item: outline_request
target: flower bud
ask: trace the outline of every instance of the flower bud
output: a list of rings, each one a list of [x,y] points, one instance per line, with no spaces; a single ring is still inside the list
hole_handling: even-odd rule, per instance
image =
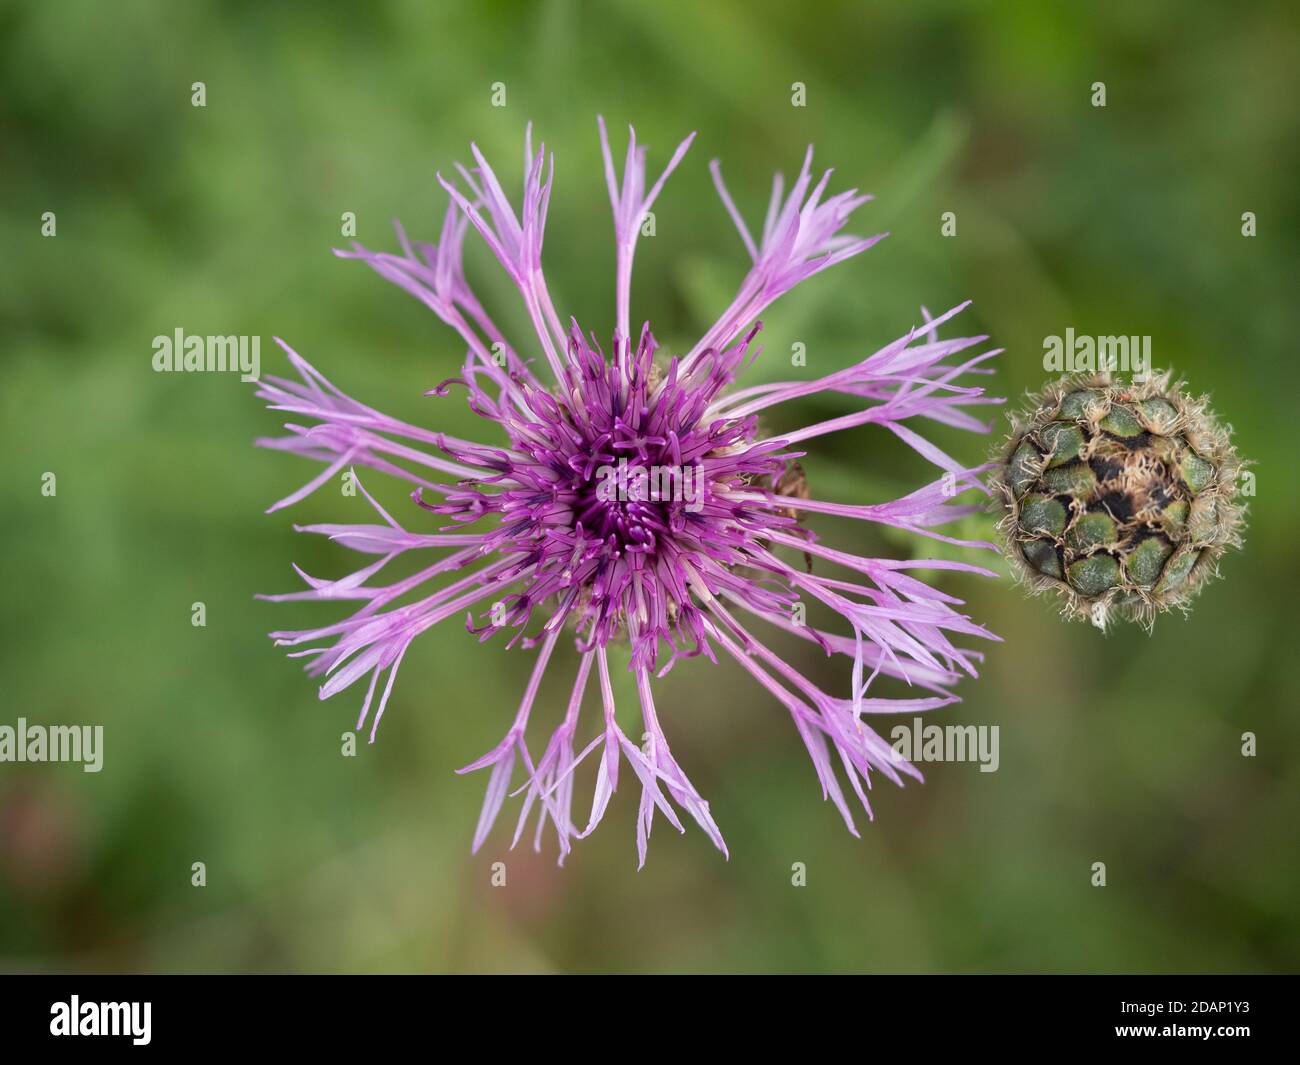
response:
[[[1063,597],[1065,613],[1104,627],[1115,615],[1150,626],[1156,614],[1176,606],[1185,610],[1205,582],[1217,574],[1218,560],[1228,546],[1240,546],[1245,508],[1235,501],[1237,479],[1243,465],[1230,441],[1230,428],[1219,424],[1203,399],[1192,398],[1168,373],[1153,375],[1139,385],[1105,374],[1065,377],[1034,396],[1027,410],[1012,416],[1013,430],[998,455],[994,485],[1002,516],[999,526],[1012,565],[1035,593],[1053,589]]]

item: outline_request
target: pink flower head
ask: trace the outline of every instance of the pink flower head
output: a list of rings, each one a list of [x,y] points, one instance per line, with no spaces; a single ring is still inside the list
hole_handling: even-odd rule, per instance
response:
[[[626,761],[641,790],[637,846],[642,863],[656,812],[682,831],[684,811],[727,853],[709,807],[670,750],[651,684],[684,658],[730,656],[787,710],[811,757],[824,792],[856,833],[841,774],[871,816],[866,792],[873,770],[896,782],[921,775],[866,723],[871,714],[920,712],[957,701],[951,690],[962,673],[974,676],[980,656],[953,640],[992,635],[956,609],[962,602],[918,580],[909,569],[989,571],[961,562],[867,558],[822,546],[801,521],[843,518],[889,525],[971,549],[993,545],[953,539],[936,528],[978,508],[953,497],[983,488],[979,468],[965,468],[907,424],[923,419],[986,432],[968,408],[996,401],[960,380],[998,352],[973,353],[985,336],[939,340],[938,329],[963,309],[960,305],[853,364],[818,379],[733,387],[745,366],[760,356],[758,314],[798,282],[875,244],[841,232],[853,211],[869,198],[850,191],[826,197],[830,171],[813,184],[811,148],[788,194],[778,174],[760,236],[755,240],[712,163],[714,182],[753,262],[734,300],[688,353],[662,358],[648,324],[630,329],[630,272],[641,223],[694,137],[685,139],[647,191],[645,150],[631,134],[620,179],[602,121],[600,131],[616,241],[615,329],[609,351],[555,310],[540,263],[554,164],[525,137],[523,209],[517,214],[487,160],[472,147],[476,167],[439,180],[451,198],[439,244],[412,244],[398,227],[401,254],[343,250],[417,297],[460,335],[468,350],[461,373],[427,393],[444,398],[458,385],[492,433],[484,444],[399,422],[345,395],[281,341],[299,379],[264,378],[257,394],[292,417],[286,436],[258,443],[321,461],[326,469],[270,509],[292,505],[346,469],[368,468],[409,482],[415,506],[398,521],[361,488],[379,520],[370,524],[305,526],[374,560],[337,581],[301,575],[308,589],[267,599],[348,600],[357,608],[341,621],[311,630],[272,633],[322,679],[322,699],[365,681],[358,730],[369,717],[372,742],[404,654],[420,632],[457,615],[482,642],[497,635],[536,654],[531,678],[504,740],[461,772],[488,770],[487,794],[472,846],[481,847],[521,771],[516,842],[535,811],[535,847],[549,822],[557,836],[560,859],[601,821]],[[895,434],[941,470],[942,477],[899,500],[853,505],[817,500],[790,479],[807,440],[871,422]],[[520,291],[533,331],[517,345],[508,342],[465,281],[460,249],[472,225]],[[573,645],[577,675],[563,717],[536,758],[528,740],[543,675]],[[852,412],[773,438],[760,426],[761,411],[824,391],[854,397]],[[803,640],[846,664],[842,694],[824,692],[774,647]],[[611,680],[611,657],[633,674],[641,723],[619,724]],[[574,817],[575,775],[589,759],[596,773],[590,813]],[[406,552],[423,552],[427,563],[409,578],[382,584],[384,566]],[[906,681],[918,694],[907,698],[880,697],[872,686],[880,675]],[[808,604],[821,604],[842,621],[836,632],[803,621]],[[591,687],[598,719],[581,728],[584,701]]]

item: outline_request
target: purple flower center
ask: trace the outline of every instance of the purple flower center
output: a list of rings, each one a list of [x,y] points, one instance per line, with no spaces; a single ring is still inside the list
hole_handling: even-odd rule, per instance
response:
[[[513,559],[499,581],[524,584],[523,589],[493,604],[469,630],[485,638],[505,626],[523,633],[537,605],[545,603],[554,623],[572,616],[587,646],[604,645],[617,636],[631,637],[635,659],[654,669],[666,643],[673,659],[698,653],[704,636],[692,594],[708,596],[698,578],[710,559],[724,565],[758,565],[766,549],[754,535],[755,528],[788,529],[795,523],[786,515],[753,507],[740,494],[757,482],[766,490],[795,455],[780,453],[781,441],[754,443],[758,417],[711,417],[708,407],[749,353],[758,325],[729,350],[704,352],[684,374],[675,356],[663,372],[654,367],[656,344],[647,324],[632,356],[616,336],[613,361],[573,323],[568,339],[568,373],[552,392],[514,376],[521,401],[494,400],[473,377],[457,379],[470,389],[472,409],[505,426],[511,447],[485,459],[482,449],[443,440],[442,448],[457,461],[491,467],[497,475],[482,482],[464,483],[442,503],[430,503],[418,489],[414,498],[427,509],[464,524],[495,514],[501,520],[485,541],[485,549]],[[511,486],[491,492],[493,481]]]

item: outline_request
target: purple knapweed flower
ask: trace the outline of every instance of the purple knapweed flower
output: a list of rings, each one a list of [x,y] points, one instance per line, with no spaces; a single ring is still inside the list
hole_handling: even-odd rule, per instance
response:
[[[602,121],[599,126],[616,240],[615,327],[609,355],[571,319],[566,327],[548,293],[540,262],[554,163],[526,137],[522,213],[518,215],[477,146],[474,169],[458,168],[461,183],[438,176],[451,198],[439,244],[412,244],[398,226],[401,254],[346,251],[422,301],[460,335],[469,351],[461,374],[428,393],[441,397],[458,385],[496,438],[481,444],[401,422],[349,398],[280,340],[301,380],[264,378],[257,393],[271,408],[310,422],[258,443],[325,463],[323,472],[269,509],[294,504],[348,468],[365,467],[409,481],[417,508],[399,522],[362,488],[378,523],[304,526],[376,559],[351,575],[331,582],[300,573],[309,589],[268,599],[357,600],[352,616],[315,630],[273,632],[277,645],[301,646],[324,699],[366,680],[360,730],[384,681],[369,731],[372,742],[404,654],[418,634],[451,617],[469,615],[468,630],[484,641],[500,631],[536,653],[535,668],[502,743],[460,771],[491,770],[473,847],[483,844],[521,767],[523,799],[514,841],[537,808],[536,847],[548,820],[557,833],[560,859],[602,820],[625,758],[641,787],[637,845],[642,864],[655,810],[681,832],[680,807],[727,853],[710,809],[669,750],[651,685],[682,657],[730,655],[789,711],[828,797],[857,835],[834,760],[865,808],[872,769],[898,783],[921,774],[865,723],[868,714],[920,712],[954,703],[951,686],[981,658],[951,638],[992,635],[955,609],[961,601],[928,586],[908,571],[944,569],[992,574],[974,565],[941,560],[867,558],[822,546],[800,523],[811,515],[875,522],[968,547],[994,548],[942,535],[935,527],[979,508],[953,503],[958,492],[983,491],[978,468],[965,468],[904,422],[921,419],[987,432],[966,408],[995,401],[957,380],[998,352],[969,353],[985,336],[940,340],[937,329],[966,306],[962,304],[854,364],[819,378],[730,389],[744,365],[758,357],[759,313],[799,282],[876,244],[841,233],[852,212],[870,198],[849,190],[824,199],[831,171],[813,182],[811,148],[788,194],[777,175],[763,227],[756,241],[711,163],[713,180],[753,262],[733,302],[688,353],[660,360],[648,323],[633,338],[629,305],[633,255],[644,218],[694,137],[681,142],[659,179],[646,189],[646,152],[631,135],[620,182]],[[943,472],[938,480],[898,500],[846,505],[813,498],[796,462],[805,441],[868,423],[886,428]],[[472,225],[522,294],[534,333],[517,346],[508,342],[465,281],[461,244]],[[576,679],[562,719],[537,759],[526,740],[540,685],[562,636],[576,647]],[[773,437],[759,415],[779,404],[828,391],[857,398],[852,412]],[[771,635],[810,642],[847,663],[843,693],[824,692],[768,643]],[[640,704],[641,725],[619,723],[610,674],[627,660]],[[575,770],[595,755],[594,795],[585,826],[573,819]],[[424,551],[431,561],[412,576],[384,585],[376,577],[399,554]],[[601,710],[594,736],[580,739],[580,712],[594,672]],[[919,692],[912,698],[883,697],[871,688],[879,675],[904,680]],[[843,619],[842,632],[823,630],[804,620],[808,604],[819,604]]]

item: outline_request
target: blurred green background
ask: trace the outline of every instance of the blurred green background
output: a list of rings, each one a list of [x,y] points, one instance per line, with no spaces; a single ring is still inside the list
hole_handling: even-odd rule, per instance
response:
[[[0,966],[6,969],[676,971],[1295,971],[1300,960],[1300,684],[1297,667],[1296,317],[1299,28],[1293,4],[855,4],[651,3],[99,4],[91,1],[0,4],[0,319],[3,323],[3,722],[104,724],[105,770],[0,764]],[[716,155],[744,212],[760,216],[773,169],[795,170],[807,142],[844,186],[876,193],[852,229],[894,235],[864,256],[817,279],[765,316],[770,375],[796,339],[808,345],[808,374],[828,372],[881,346],[931,311],[974,299],[956,326],[1004,345],[991,391],[1014,399],[1042,382],[1042,338],[1063,332],[1152,335],[1155,359],[1211,394],[1259,476],[1247,543],[1190,616],[1102,637],[1001,580],[946,576],[940,582],[1005,639],[939,722],[1000,725],[1001,769],[930,764],[925,786],[875,788],[876,821],[855,841],[827,803],[787,715],[732,664],[685,663],[658,690],[666,730],[729,840],[729,863],[693,828],[682,838],[658,820],[646,869],[637,873],[630,772],[601,829],[557,870],[552,847],[507,853],[512,804],[478,857],[468,849],[486,778],[452,773],[496,743],[508,725],[532,658],[445,624],[408,654],[376,745],[339,757],[362,691],[319,703],[315,684],[263,634],[338,617],[327,605],[258,603],[253,593],[296,589],[291,561],[322,577],[351,571],[356,555],[291,530],[292,522],[363,520],[364,503],[329,489],[286,513],[261,513],[316,470],[250,443],[280,425],[233,376],[152,373],[152,337],[173,332],[261,335],[264,373],[285,369],[270,338],[281,335],[351,395],[410,421],[479,433],[459,402],[420,395],[459,366],[459,341],[419,304],[357,264],[335,260],[342,211],[355,211],[363,243],[392,249],[391,218],[433,240],[446,200],[432,178],[478,142],[516,193],[523,126],[530,118],[557,158],[545,258],[557,304],[603,335],[612,328],[612,240],[594,121],[599,111],[617,131],[634,121],[656,171],[686,131],[701,135],[657,205],[657,235],[639,247],[633,313],[679,351],[721,311],[748,262],[705,170]],[[883,431],[865,428],[817,446],[805,464],[815,492],[867,501],[907,491],[933,472]],[[495,313],[520,322],[509,288],[472,235],[468,272]],[[817,530],[868,553],[921,554],[922,542],[821,521]],[[562,654],[541,695],[551,708],[567,693],[574,658]],[[956,432],[933,437],[973,464],[989,440]],[[830,400],[781,415],[792,425],[841,410]],[[822,658],[798,659],[828,686],[844,687]],[[507,887],[489,885],[491,862],[506,858]],[[942,212],[957,212],[958,236],[940,237]],[[207,108],[190,106],[192,82],[206,82]],[[39,235],[44,211],[57,213],[57,238]],[[206,862],[207,887],[190,886],[192,862]],[[43,472],[58,474],[58,496],[41,496]],[[1258,236],[1241,236],[1242,212],[1257,214]],[[807,863],[807,887],[791,887],[793,862]],[[1107,107],[1091,107],[1092,82],[1106,83]],[[807,84],[807,107],[790,106],[794,81]],[[1106,862],[1108,887],[1090,886],[1095,861]],[[1241,756],[1244,731],[1258,735],[1258,756]],[[190,625],[193,602],[206,603],[207,627]],[[489,106],[499,80],[509,106]]]

